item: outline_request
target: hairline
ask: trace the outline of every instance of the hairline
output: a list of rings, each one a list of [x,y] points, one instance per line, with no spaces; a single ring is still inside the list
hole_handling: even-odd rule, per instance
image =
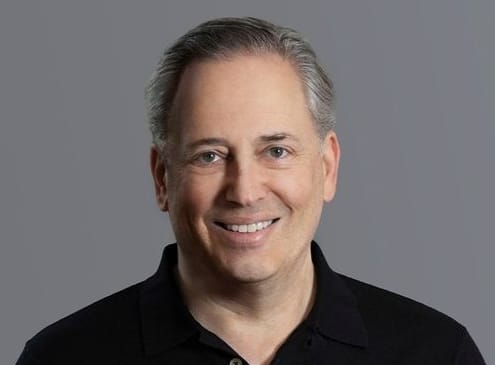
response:
[[[145,93],[149,126],[155,147],[162,150],[170,141],[169,129],[177,122],[173,114],[173,107],[184,71],[193,63],[210,60],[227,60],[240,54],[249,55],[275,54],[291,64],[301,84],[306,106],[309,111],[319,140],[324,140],[335,127],[335,95],[333,83],[309,42],[301,33],[296,30],[274,24],[262,19],[249,17],[233,18],[216,18],[202,23],[187,32],[166,49],[146,88]]]
[[[171,98],[169,114],[166,119],[161,122],[166,123],[164,127],[167,132],[165,141],[163,141],[163,146],[159,146],[155,143],[153,143],[162,153],[166,153],[162,149],[170,145],[169,140],[171,136],[170,132],[173,130],[170,127],[176,123],[177,114],[176,101],[178,92],[182,78],[187,69],[196,64],[210,61],[215,62],[230,61],[240,56],[255,56],[259,57],[271,55],[279,56],[285,62],[289,63],[297,78],[304,96],[304,104],[310,116],[314,130],[322,144],[325,137],[333,128],[330,129],[322,136],[318,128],[318,123],[314,116],[309,104],[308,88],[300,71],[294,56],[281,50],[273,49],[261,49],[261,47],[249,46],[237,47],[239,48],[227,49],[216,54],[200,55],[194,56],[183,65],[180,71],[177,75],[176,83],[173,89],[173,97]]]

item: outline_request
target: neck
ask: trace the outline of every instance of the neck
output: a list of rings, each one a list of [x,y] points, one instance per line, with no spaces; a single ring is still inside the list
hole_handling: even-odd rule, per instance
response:
[[[309,248],[306,253],[295,265],[265,280],[257,282],[241,282],[218,277],[215,273],[207,272],[199,272],[188,265],[179,259],[177,278],[186,304],[194,318],[204,327],[219,336],[252,364],[267,364],[278,348],[304,319],[312,308],[315,292],[315,282],[314,271]]]

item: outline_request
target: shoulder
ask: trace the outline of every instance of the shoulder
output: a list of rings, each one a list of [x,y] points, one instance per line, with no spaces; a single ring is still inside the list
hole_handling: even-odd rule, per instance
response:
[[[337,274],[346,284],[353,294],[356,300],[360,310],[366,319],[380,321],[381,323],[393,320],[394,323],[411,322],[420,323],[424,325],[432,324],[449,330],[456,329],[461,329],[462,326],[452,318],[433,308],[407,297],[349,277],[341,274]]]
[[[89,353],[88,349],[91,349],[91,356],[96,355],[100,357],[99,364],[105,355],[115,353],[115,347],[121,347],[123,342],[133,341],[122,337],[124,333],[135,333],[139,331],[139,294],[141,282],[108,296],[73,313],[63,318],[43,329],[27,342],[20,361],[24,358],[31,359],[29,363],[48,363],[52,364],[67,363],[72,363],[76,360],[91,363],[90,359],[86,359]]]
[[[477,348],[465,327],[449,316],[433,308],[406,297],[343,275],[338,274],[353,294],[361,316],[367,330],[370,352],[381,359],[394,357],[398,354],[411,356],[422,363],[448,364],[484,364]],[[476,359],[472,361],[464,361],[466,357]]]

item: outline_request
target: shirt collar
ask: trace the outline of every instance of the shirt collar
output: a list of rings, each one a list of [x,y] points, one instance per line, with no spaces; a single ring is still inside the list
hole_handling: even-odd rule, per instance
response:
[[[156,273],[143,283],[140,294],[140,310],[144,348],[147,355],[153,355],[179,344],[201,332],[201,327],[193,318],[184,303],[174,277],[174,269],[177,264],[177,244],[165,246],[159,268]],[[354,296],[341,277],[330,269],[319,246],[313,241],[311,248],[317,283],[317,291],[314,305],[306,321],[317,333],[330,340],[361,347],[366,347],[368,342],[367,333]]]
[[[201,331],[199,325],[194,319],[183,302],[180,291],[176,283],[174,275],[174,270],[177,264],[177,245],[173,244],[165,247],[157,272],[143,283],[140,294],[140,305],[144,350],[147,355],[153,355],[179,344]]]
[[[314,305],[307,319],[308,324],[324,337],[344,343],[361,347],[367,347],[368,343],[368,337],[366,328],[361,316],[355,297],[342,278],[329,267],[319,246],[313,240],[311,248],[312,258],[315,269],[317,281],[317,291]]]

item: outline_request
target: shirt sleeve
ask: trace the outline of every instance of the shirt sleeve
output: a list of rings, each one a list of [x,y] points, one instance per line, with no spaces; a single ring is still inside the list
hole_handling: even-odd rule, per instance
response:
[[[486,364],[478,348],[471,337],[467,330],[465,328],[464,334],[457,352],[456,358],[455,365],[486,365]]]

